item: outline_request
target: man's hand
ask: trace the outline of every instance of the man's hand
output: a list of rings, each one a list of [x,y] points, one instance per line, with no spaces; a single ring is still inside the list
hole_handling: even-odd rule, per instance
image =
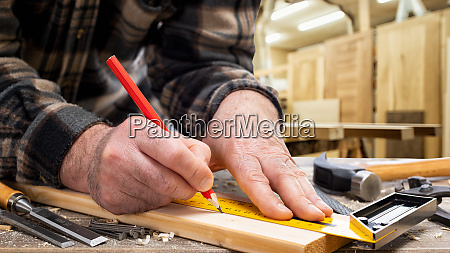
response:
[[[276,219],[285,220],[290,219],[293,214],[302,219],[317,221],[332,214],[332,209],[325,204],[317,195],[303,172],[296,166],[285,145],[283,139],[274,135],[268,139],[261,136],[254,138],[236,138],[233,130],[230,137],[212,137],[208,135],[203,141],[211,147],[212,155],[210,167],[214,171],[227,168],[235,178],[241,188],[266,216]],[[278,113],[270,101],[258,93],[251,91],[239,91],[231,93],[222,103],[213,118],[223,122],[228,119],[234,119],[236,115],[243,114],[245,118],[252,114],[257,114],[259,121],[266,119],[275,123],[278,118]],[[276,191],[281,197],[283,202],[276,198],[272,191]]]
[[[129,138],[130,128],[130,121],[135,122],[132,117],[128,119],[120,125],[113,128],[103,125],[96,125],[90,128],[79,137],[65,157],[60,173],[61,182],[66,186],[78,191],[89,192],[95,201],[101,206],[114,214],[135,213],[153,209],[168,204],[173,198],[184,199],[189,199],[198,191],[206,191],[212,188],[213,182],[213,175],[208,166],[211,154],[208,146],[201,142],[183,137],[176,138],[170,137],[154,137],[162,134],[162,128],[152,126],[150,132],[146,129],[138,130],[134,138]],[[145,122],[145,118],[138,117]]]

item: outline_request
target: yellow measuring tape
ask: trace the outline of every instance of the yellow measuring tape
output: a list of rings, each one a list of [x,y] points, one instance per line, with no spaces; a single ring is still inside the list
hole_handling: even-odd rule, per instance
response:
[[[350,229],[350,223],[349,218],[345,219],[336,219],[328,217],[319,222],[315,222],[307,221],[296,218],[290,219],[292,220],[283,221],[271,219],[263,215],[255,205],[251,203],[228,199],[219,197],[218,200],[221,207],[224,213],[273,223],[303,229],[339,236],[362,241],[374,243],[371,236],[366,235],[359,231],[355,232]],[[181,200],[177,199],[173,201],[175,203],[209,210],[216,211],[218,210],[211,204],[198,192],[194,197],[188,200]]]

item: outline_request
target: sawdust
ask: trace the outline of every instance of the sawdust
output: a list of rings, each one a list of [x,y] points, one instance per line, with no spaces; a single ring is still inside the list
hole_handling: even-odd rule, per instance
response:
[[[442,236],[442,232],[438,233],[437,233],[433,236],[436,238],[441,238]]]

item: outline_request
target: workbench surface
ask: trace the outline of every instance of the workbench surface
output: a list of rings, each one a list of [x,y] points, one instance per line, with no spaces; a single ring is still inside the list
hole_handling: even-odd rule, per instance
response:
[[[149,244],[143,246],[138,244],[136,239],[127,239],[120,241],[111,239],[106,243],[93,248],[87,246],[78,242],[73,247],[65,249],[60,249],[50,244],[28,235],[24,234],[14,229],[11,231],[0,231],[0,252],[17,252],[40,251],[44,252],[55,251],[84,251],[88,250],[108,252],[130,252],[153,251],[180,252],[233,252],[230,250],[207,244],[178,237],[168,242],[157,241],[157,239],[152,237]],[[409,252],[413,251],[418,252],[450,252],[450,230],[441,229],[443,226],[433,222],[427,221],[423,221],[393,241],[378,250],[378,252],[386,251]],[[244,195],[237,185],[230,174],[226,171],[215,172],[215,191],[234,194],[243,196]],[[53,209],[59,214],[81,225],[88,225],[90,220],[94,217],[62,209]],[[354,210],[364,207],[368,203],[363,203],[344,196],[332,196],[348,207]],[[311,180],[313,158],[295,158],[298,165],[303,169]],[[371,251],[363,247],[359,242],[353,241],[336,252],[340,252]],[[384,185],[382,194],[384,196],[394,191],[393,183],[387,181]],[[450,210],[450,197],[444,200],[440,206],[446,210]],[[336,159],[335,162],[354,163],[354,159]],[[434,185],[449,185],[448,179],[437,182],[433,182]]]

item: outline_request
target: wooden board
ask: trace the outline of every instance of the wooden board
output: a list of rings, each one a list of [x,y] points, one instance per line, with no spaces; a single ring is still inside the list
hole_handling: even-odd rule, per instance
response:
[[[324,69],[325,65],[324,54],[324,46],[320,44],[315,46],[308,47],[299,51],[288,54],[288,78],[289,82],[287,108],[288,108],[287,112],[292,114],[292,104],[296,101],[307,100],[324,99],[324,75],[325,77]]]
[[[439,62],[440,54],[440,12],[406,20],[400,23],[391,23],[383,25],[377,27],[377,73],[376,96],[376,122],[386,123],[386,111],[411,110],[420,110],[424,111],[425,118],[424,122],[431,124],[441,123],[439,72],[440,68]],[[440,143],[438,137],[426,137],[425,142],[425,158],[440,157]],[[376,157],[386,157],[385,140],[376,140]]]
[[[175,235],[212,244],[236,250],[248,252],[331,252],[350,242],[349,239],[324,234],[280,225],[221,213],[172,203],[164,207],[143,213],[117,216],[110,213],[99,207],[88,195],[68,190],[58,190],[53,188],[18,184],[12,184],[11,186],[22,191],[34,201],[100,217],[116,219],[122,222],[143,226],[165,232],[174,232]],[[336,219],[349,219],[345,216],[334,215]]]
[[[395,139],[408,140],[412,140],[414,137],[414,129],[409,126],[387,125],[355,124],[348,124],[350,125],[343,124],[345,137],[360,137],[383,138]]]
[[[321,100],[312,100],[298,101],[294,101],[293,106],[293,113],[298,113],[301,119],[310,119],[317,123],[335,122],[339,122],[340,114],[340,103],[339,99],[323,99]]]
[[[296,125],[292,124],[286,123],[286,138],[283,140],[288,143],[289,142],[307,141],[314,140],[326,140],[330,141],[335,140],[342,140],[344,137],[344,130],[343,126],[339,124],[329,123],[320,123],[312,125],[309,127],[300,127],[297,123]],[[297,131],[297,136],[292,135],[293,131]]]
[[[442,24],[441,55],[442,73],[441,75],[442,93],[443,123],[443,134],[442,155],[450,157],[450,9],[443,11],[441,26]]]
[[[325,80],[325,98],[338,98],[341,102],[341,111],[340,122],[346,122],[369,123],[373,122],[373,32],[370,28],[368,31],[358,33],[351,35],[328,40],[325,43],[325,54],[326,64],[325,71],[326,75]]]

